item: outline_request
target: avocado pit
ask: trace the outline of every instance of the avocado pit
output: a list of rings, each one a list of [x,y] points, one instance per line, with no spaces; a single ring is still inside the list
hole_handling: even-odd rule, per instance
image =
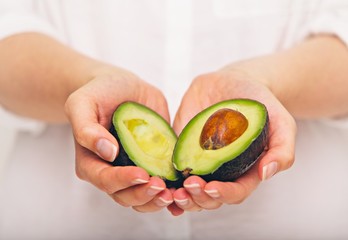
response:
[[[240,137],[244,133],[248,127],[248,121],[245,116],[241,113],[232,109],[224,108],[217,111],[210,116],[203,127],[200,137],[200,145],[203,149],[208,150],[216,150],[224,147],[230,144]]]

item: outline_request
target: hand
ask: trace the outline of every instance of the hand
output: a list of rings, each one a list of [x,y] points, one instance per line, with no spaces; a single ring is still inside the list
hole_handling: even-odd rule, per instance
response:
[[[208,74],[197,77],[193,82],[184,96],[174,122],[174,128],[178,135],[182,129],[193,116],[202,110],[211,105],[220,101],[235,98],[249,98],[257,100],[265,104],[268,110],[270,127],[269,132],[269,143],[265,151],[258,161],[249,171],[233,182],[224,182],[214,181],[207,183],[202,178],[195,176],[191,176],[184,181],[184,187],[176,190],[173,194],[175,204],[170,205],[168,208],[174,216],[182,214],[184,210],[193,211],[204,209],[214,209],[218,208],[223,204],[235,204],[240,203],[248,197],[261,181],[268,179],[278,172],[286,169],[290,167],[294,160],[294,150],[296,130],[295,122],[293,118],[273,94],[264,82],[261,74],[255,74],[251,71],[241,70],[233,67],[229,67],[218,72]]]
[[[113,112],[120,103],[127,101],[134,101],[145,105],[157,112],[169,122],[169,115],[166,101],[161,92],[138,78],[138,77],[126,71],[118,69],[107,74],[100,74],[83,86],[71,94],[65,104],[65,110],[72,127],[75,139],[76,157],[76,172],[78,177],[91,183],[108,194],[119,204],[126,207],[132,206],[135,210],[143,212],[150,212],[159,210],[171,203],[173,201],[171,192],[167,189],[163,180],[157,177],[150,177],[145,170],[138,167],[131,166],[127,167],[115,167],[110,165],[107,161],[113,162],[118,152],[118,144],[116,140],[108,131],[110,127]]]

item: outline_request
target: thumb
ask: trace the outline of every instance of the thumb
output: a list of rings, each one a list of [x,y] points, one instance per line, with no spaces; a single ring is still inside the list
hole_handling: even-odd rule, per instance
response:
[[[274,128],[277,130],[275,131],[270,130],[270,137],[268,149],[262,157],[260,161],[259,168],[259,173],[260,179],[265,180],[269,179],[278,172],[283,171],[291,167],[294,162],[295,158],[295,148],[296,128],[296,124],[293,119],[282,119],[281,125],[273,126],[271,124],[270,128]],[[273,124],[278,124],[277,122]]]
[[[71,124],[76,144],[78,144],[85,148],[86,148],[93,152],[103,159],[110,162],[114,161],[117,155],[119,150],[119,146],[117,141],[114,137],[104,126],[99,123],[97,111],[95,105],[87,101],[83,101],[84,104],[80,104],[80,101],[75,101],[74,98],[69,98],[65,105],[65,111]]]
[[[118,143],[114,137],[102,126],[96,123],[91,123],[89,124],[78,128],[74,128],[73,130],[75,138],[78,144],[92,151],[100,157],[105,160],[110,162],[114,161],[118,153],[119,147]]]
[[[195,102],[190,96],[189,92],[190,91],[186,92],[176,113],[173,124],[173,129],[178,136],[179,136],[182,130],[193,117],[193,116],[201,110],[199,108]]]

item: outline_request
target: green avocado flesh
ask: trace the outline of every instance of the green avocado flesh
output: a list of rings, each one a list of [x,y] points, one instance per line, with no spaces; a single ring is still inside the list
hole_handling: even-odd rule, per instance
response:
[[[248,99],[235,99],[221,102],[209,107],[196,115],[184,128],[178,139],[174,150],[173,159],[173,164],[177,170],[181,172],[187,177],[188,175],[211,176],[210,180],[231,180],[236,178],[246,171],[253,164],[263,151],[267,143],[268,131],[268,114],[264,105],[256,101]],[[235,116],[237,112],[241,115],[240,119],[245,122],[243,126],[243,130],[230,142],[222,147],[213,148],[211,143],[208,144],[209,148],[205,148],[206,143],[202,144],[201,136],[203,135],[202,131],[206,123],[212,115],[217,114],[219,110],[225,111],[229,111],[230,108],[231,116]],[[211,137],[207,139],[211,142]],[[213,176],[214,172],[218,175]],[[212,126],[217,129],[219,127]]]
[[[135,165],[144,169],[152,176],[158,176],[164,179],[172,181],[178,180],[177,173],[172,164],[172,156],[174,147],[177,139],[176,135],[168,123],[158,114],[145,106],[132,102],[125,102],[118,107],[114,113],[112,122],[115,131],[111,131],[115,136],[119,142],[120,148],[120,153],[115,162],[114,166],[119,162],[126,162],[122,165],[133,165],[127,163],[128,159]]]

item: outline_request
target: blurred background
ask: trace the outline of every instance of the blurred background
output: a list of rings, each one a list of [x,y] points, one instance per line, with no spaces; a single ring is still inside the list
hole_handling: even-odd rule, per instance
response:
[[[14,150],[15,145],[14,144],[19,132],[22,131],[29,132],[33,134],[38,134],[43,130],[45,125],[42,123],[34,120],[21,117],[17,116],[14,114],[10,113],[5,110],[0,108],[0,183],[2,178],[3,174],[4,165],[9,162],[10,156]]]
[[[0,133],[1,131],[0,138],[0,182],[1,180],[2,175],[3,171],[3,168],[13,148],[14,141],[16,137],[16,133],[17,133],[16,129],[5,126],[0,123]]]

